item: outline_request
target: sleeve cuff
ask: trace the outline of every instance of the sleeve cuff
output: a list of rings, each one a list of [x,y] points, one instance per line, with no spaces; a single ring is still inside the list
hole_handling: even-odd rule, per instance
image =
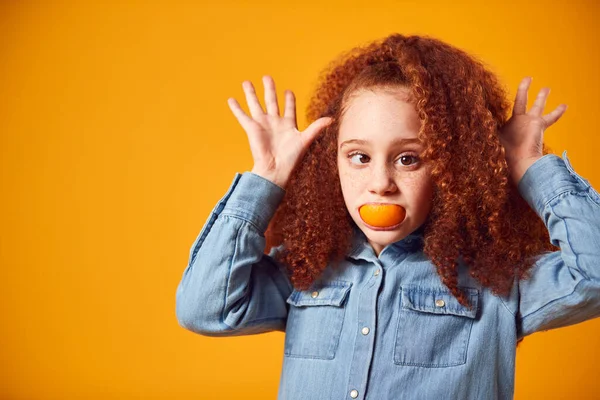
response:
[[[285,195],[286,190],[265,178],[251,172],[245,172],[242,174],[237,173],[231,188],[232,191],[221,213],[235,216],[246,220],[254,224],[263,235]]]
[[[558,194],[569,191],[579,191],[586,190],[586,180],[575,173],[564,150],[562,159],[554,154],[547,154],[536,161],[528,168],[520,181],[518,185],[518,190],[521,195],[534,210],[541,216],[547,203]]]

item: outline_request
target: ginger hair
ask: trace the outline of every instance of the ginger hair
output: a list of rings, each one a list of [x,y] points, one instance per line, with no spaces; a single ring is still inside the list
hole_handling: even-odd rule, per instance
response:
[[[349,50],[330,63],[322,72],[306,110],[307,121],[311,122],[321,117],[332,116],[333,122],[323,130],[311,144],[291,175],[284,197],[265,233],[267,243],[273,246],[284,245],[275,258],[286,267],[293,287],[299,290],[307,290],[330,263],[334,269],[351,249],[354,223],[345,205],[337,167],[337,144],[340,121],[349,99],[359,90],[407,88],[422,125],[418,136],[424,145],[420,159],[429,164],[434,190],[432,209],[423,227],[423,251],[435,266],[442,281],[462,305],[471,306],[466,295],[458,287],[458,259],[461,255],[471,276],[496,295],[508,295],[516,279],[526,279],[537,255],[545,251],[555,251],[559,248],[551,244],[548,232],[543,222],[521,196],[510,177],[504,149],[499,140],[499,130],[508,119],[513,105],[495,75],[480,61],[462,50],[431,37],[392,34],[386,37]],[[544,143],[543,154],[549,154],[550,150]]]

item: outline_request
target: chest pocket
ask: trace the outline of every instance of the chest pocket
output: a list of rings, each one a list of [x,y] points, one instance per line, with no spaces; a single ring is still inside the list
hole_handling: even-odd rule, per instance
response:
[[[293,290],[291,294],[286,301],[290,306],[287,320],[284,351],[285,356],[307,358],[334,359],[337,350],[346,311],[345,305],[352,283],[339,280],[334,280],[308,291],[301,291]]]
[[[411,366],[432,367],[447,367],[461,365],[466,363],[468,346],[472,327],[479,305],[479,289],[462,287],[473,306],[473,310],[461,305],[458,301],[446,287],[434,287],[408,286],[402,287],[399,297],[397,307],[397,327],[394,352],[393,356],[395,364]]]

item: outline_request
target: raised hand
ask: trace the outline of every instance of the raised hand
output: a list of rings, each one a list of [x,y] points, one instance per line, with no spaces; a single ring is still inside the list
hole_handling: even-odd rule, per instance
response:
[[[285,104],[284,115],[280,117],[274,81],[268,74],[262,77],[265,91],[266,114],[257,98],[254,87],[249,80],[242,83],[251,117],[246,114],[234,98],[228,98],[228,104],[233,113],[247,134],[254,163],[252,172],[258,174],[285,189],[286,185],[295,166],[316,137],[333,119],[328,117],[319,118],[310,125],[301,133],[297,128],[295,98],[291,90],[285,90]]]
[[[517,185],[526,171],[535,161],[543,156],[543,132],[554,123],[563,115],[567,108],[566,104],[561,104],[548,114],[542,115],[550,89],[546,87],[541,89],[531,109],[526,113],[528,91],[532,78],[527,76],[521,82],[518,88],[511,118],[503,126],[500,130],[500,141],[505,150],[505,155],[513,182]]]

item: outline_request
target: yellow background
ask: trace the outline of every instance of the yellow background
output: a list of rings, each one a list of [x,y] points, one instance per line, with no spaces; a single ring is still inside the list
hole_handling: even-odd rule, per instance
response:
[[[545,140],[558,156],[566,149],[576,171],[600,189],[598,115],[600,80],[598,20],[600,8],[595,1],[522,3],[508,6],[503,1],[459,2],[376,1],[252,2],[248,1],[176,2],[156,1],[116,2],[31,2],[3,1],[0,5],[0,157],[2,197],[0,303],[2,319],[0,393],[1,399],[255,399],[276,397],[283,354],[283,332],[232,338],[202,337],[180,327],[175,316],[175,291],[188,260],[190,248],[211,210],[230,185],[235,173],[253,168],[247,138],[226,104],[232,95],[246,108],[241,83],[245,79],[253,80],[262,99],[261,75],[272,74],[281,101],[284,89],[293,89],[297,97],[299,129],[305,129],[304,109],[319,71],[341,51],[394,32],[429,34],[462,48],[486,61],[513,93],[522,76],[534,76],[528,106],[542,86],[551,86],[546,112],[563,102],[570,106],[562,119],[545,133]],[[529,336],[518,349],[515,399],[590,399],[599,397],[600,318],[574,326]]]

